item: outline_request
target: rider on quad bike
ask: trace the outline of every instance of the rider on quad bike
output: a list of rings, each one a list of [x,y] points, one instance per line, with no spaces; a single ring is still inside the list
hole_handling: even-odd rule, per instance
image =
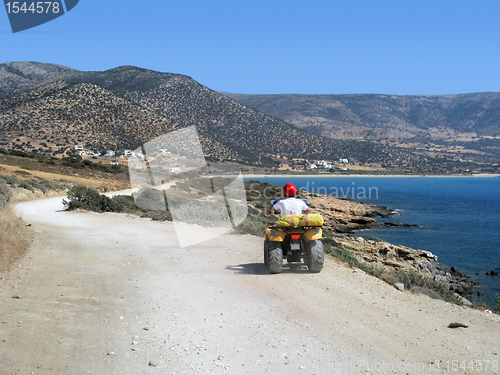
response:
[[[283,260],[286,259],[288,263],[302,263],[306,265],[310,272],[317,273],[322,270],[324,263],[324,252],[321,240],[322,236],[322,231],[323,219],[320,214],[310,214],[311,210],[305,201],[295,198],[297,190],[293,184],[289,183],[284,186],[283,191],[285,198],[277,202],[271,201],[272,205],[269,209],[270,215],[279,211],[280,219],[273,225],[266,226],[266,238],[264,242],[264,263],[270,273],[276,274],[282,272],[283,268]]]
[[[303,200],[296,198],[297,189],[293,183],[287,183],[283,188],[283,193],[286,198],[279,201],[274,204],[269,210],[269,214],[280,213],[280,217],[285,215],[294,214],[307,214],[311,212],[311,210]]]

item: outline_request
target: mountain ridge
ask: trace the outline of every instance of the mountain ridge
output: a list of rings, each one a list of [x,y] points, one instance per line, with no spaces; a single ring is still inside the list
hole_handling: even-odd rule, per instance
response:
[[[335,94],[329,95],[297,94],[254,95],[223,93],[223,94],[270,115],[275,116],[313,133],[337,139],[398,140],[406,140],[418,137],[430,140],[448,139],[452,141],[467,133],[475,133],[479,136],[500,137],[500,92],[485,92],[483,93],[468,93],[452,95],[406,95],[402,96],[381,94]],[[446,132],[450,133],[450,137],[446,137]]]
[[[449,162],[432,156],[415,154],[411,148],[400,148],[385,144],[356,139],[331,139],[297,127],[275,116],[271,116],[202,85],[189,76],[171,73],[164,73],[132,66],[123,66],[103,71],[84,72],[57,65],[25,62],[0,64],[0,145],[10,148],[36,144],[36,131],[31,131],[30,138],[19,138],[26,129],[37,127],[35,123],[51,117],[57,120],[60,133],[52,143],[60,145],[65,142],[66,151],[59,149],[51,152],[69,152],[67,147],[72,141],[87,143],[93,147],[124,147],[131,148],[165,132],[192,125],[196,126],[207,156],[216,160],[232,161],[248,165],[274,167],[291,164],[298,160],[303,169],[307,159],[324,159],[332,161],[346,158],[352,161],[372,165],[390,164],[415,173],[424,173],[435,170],[437,165]],[[28,98],[36,98],[37,90],[51,97],[50,105],[45,104],[35,107],[28,105]],[[50,124],[46,123],[45,134],[50,133]],[[457,169],[438,167],[441,172]],[[60,92],[50,90],[60,84]],[[43,147],[34,148],[41,152],[47,152]],[[63,91],[70,86],[77,91]],[[359,118],[370,114],[360,114]]]

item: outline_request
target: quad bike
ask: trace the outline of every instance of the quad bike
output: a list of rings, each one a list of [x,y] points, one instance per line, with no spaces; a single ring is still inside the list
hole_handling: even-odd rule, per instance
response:
[[[317,215],[322,220],[311,220],[310,224],[307,215],[287,215],[273,225],[266,227],[266,238],[264,242],[264,263],[270,273],[274,274],[281,273],[283,269],[283,260],[286,258],[288,263],[299,263],[304,262],[311,273],[318,273],[323,269],[324,261],[324,251],[322,241],[322,231],[321,227],[323,222],[321,216]],[[285,221],[289,216],[291,220],[290,225],[285,225],[279,223]]]

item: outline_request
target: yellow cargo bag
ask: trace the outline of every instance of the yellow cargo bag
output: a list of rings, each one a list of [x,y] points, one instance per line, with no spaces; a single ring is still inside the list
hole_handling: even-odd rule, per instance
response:
[[[291,227],[306,227],[304,226],[320,227],[323,225],[324,221],[320,214],[296,214],[292,215],[285,215],[279,218],[275,225],[282,228]]]

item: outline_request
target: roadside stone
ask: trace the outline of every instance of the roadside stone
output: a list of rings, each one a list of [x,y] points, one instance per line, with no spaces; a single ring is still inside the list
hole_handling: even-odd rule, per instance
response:
[[[467,328],[470,327],[466,324],[461,322],[451,322],[450,324],[449,322],[448,328]]]
[[[455,293],[455,296],[462,302],[464,306],[471,307],[472,305],[472,303],[466,298],[457,293]]]
[[[394,284],[395,288],[402,292],[404,292],[405,288],[405,285],[402,283],[398,283]]]

